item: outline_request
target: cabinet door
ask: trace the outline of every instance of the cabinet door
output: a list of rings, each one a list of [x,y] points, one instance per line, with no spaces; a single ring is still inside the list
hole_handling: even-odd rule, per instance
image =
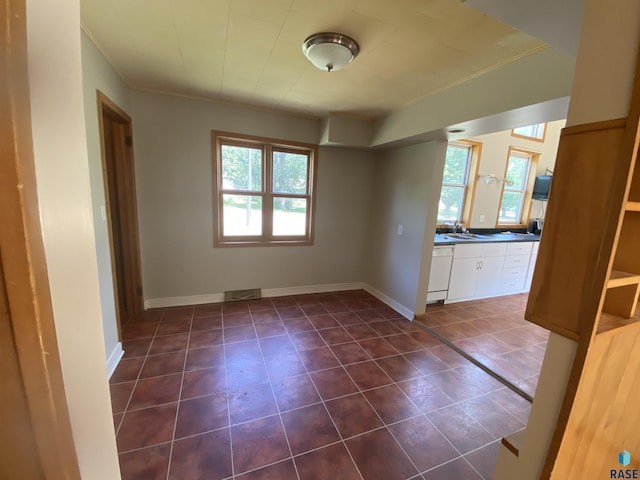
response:
[[[475,294],[477,296],[484,296],[499,293],[501,289],[501,282],[504,263],[504,257],[485,257],[480,260],[481,267],[478,271]]]
[[[524,289],[525,291],[529,291],[531,287],[532,279],[534,271],[537,258],[537,252],[533,254],[532,254],[528,271],[527,275]]]
[[[477,258],[466,258],[454,259],[451,274],[447,299],[455,299],[470,298],[475,296],[476,281],[478,274],[479,262],[481,261]]]

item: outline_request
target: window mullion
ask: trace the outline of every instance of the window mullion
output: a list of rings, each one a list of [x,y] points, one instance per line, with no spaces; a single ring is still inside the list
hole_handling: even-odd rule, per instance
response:
[[[262,234],[265,241],[273,240],[273,147],[270,145],[265,145],[264,152],[264,167],[263,200],[263,230]]]

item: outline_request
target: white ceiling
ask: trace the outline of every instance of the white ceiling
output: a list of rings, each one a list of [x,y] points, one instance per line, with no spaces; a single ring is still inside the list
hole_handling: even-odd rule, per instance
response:
[[[331,112],[341,112],[368,118],[377,118],[493,69],[546,48],[545,44],[455,0],[81,0],[82,23],[85,30],[131,87],[169,93],[242,102],[322,117]],[[353,37],[360,43],[361,52],[351,65],[338,72],[327,73],[314,68],[303,55],[301,45],[307,36],[322,31],[337,31]]]

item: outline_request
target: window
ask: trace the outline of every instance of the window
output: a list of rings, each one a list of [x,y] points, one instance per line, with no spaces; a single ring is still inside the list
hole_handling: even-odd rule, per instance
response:
[[[524,138],[535,141],[544,142],[546,131],[546,123],[541,123],[537,124],[531,125],[515,128],[512,131],[512,136]]]
[[[497,224],[502,225],[522,226],[526,224],[530,208],[533,183],[535,179],[535,172],[539,154],[532,152],[521,151],[510,148],[508,156],[503,185],[502,195],[500,205]]]
[[[243,136],[213,131],[215,186],[215,223],[214,246],[228,246],[312,244],[315,170],[317,159],[317,147],[309,145],[286,143],[275,140]]]
[[[472,190],[475,180],[477,165],[481,147],[480,143],[465,140],[460,142],[450,143],[447,148],[441,193],[439,203],[437,220],[438,224],[457,222],[468,222],[470,211],[471,195],[467,195]]]

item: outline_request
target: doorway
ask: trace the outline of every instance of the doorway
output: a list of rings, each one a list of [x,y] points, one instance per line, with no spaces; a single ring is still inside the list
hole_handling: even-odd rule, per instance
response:
[[[132,127],[131,118],[104,94],[98,91],[98,110],[100,126],[102,157],[102,167],[104,182],[106,206],[106,217],[109,234],[114,292],[120,341],[122,328],[131,317],[143,310],[143,305],[135,181],[135,173],[132,144]]]

